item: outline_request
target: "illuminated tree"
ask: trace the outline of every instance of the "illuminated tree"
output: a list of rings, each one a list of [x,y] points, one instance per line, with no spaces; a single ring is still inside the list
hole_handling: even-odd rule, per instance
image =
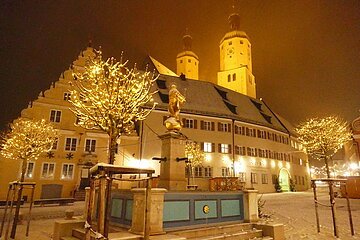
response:
[[[25,175],[27,167],[27,162],[31,160],[35,160],[42,154],[51,150],[57,138],[57,132],[50,123],[47,123],[44,119],[40,120],[32,120],[20,118],[11,125],[11,129],[9,133],[5,134],[2,140],[0,153],[7,159],[21,160],[21,168],[20,183],[24,182]],[[19,214],[21,197],[22,195],[22,186],[21,183],[17,193],[17,201],[11,236],[13,239],[15,236],[17,223]]]
[[[194,168],[201,165],[204,159],[204,153],[201,149],[199,144],[196,143],[191,141],[187,141],[185,145],[185,155],[188,157],[187,166],[189,170],[188,184],[190,184],[190,176],[194,177]]]
[[[132,70],[126,67],[127,62],[117,62],[114,58],[110,58],[105,61],[102,58],[102,52],[95,50],[96,54],[94,58],[89,58],[84,69],[78,68],[74,70],[71,93],[72,112],[78,117],[78,125],[87,129],[99,129],[107,133],[110,139],[109,144],[109,163],[113,164],[114,161],[115,151],[117,141],[122,134],[130,134],[134,129],[134,123],[139,120],[144,120],[157,104],[153,102],[153,93],[150,89],[157,77],[147,71],[141,72],[134,67]]]
[[[301,124],[294,130],[300,135],[298,139],[305,148],[307,153],[315,159],[320,160],[324,160],[326,169],[327,177],[330,178],[330,172],[328,162],[334,155],[347,141],[351,140],[352,135],[348,125],[346,121],[338,117],[330,116],[331,117],[319,118],[313,118]]]

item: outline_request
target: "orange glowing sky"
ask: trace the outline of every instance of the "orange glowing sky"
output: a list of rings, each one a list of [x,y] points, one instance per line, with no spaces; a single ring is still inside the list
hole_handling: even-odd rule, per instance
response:
[[[101,45],[105,55],[119,58],[122,50],[131,61],[141,64],[148,53],[175,72],[175,57],[182,48],[181,39],[187,27],[193,38],[193,51],[200,57],[200,78],[215,81],[219,65],[219,41],[228,30],[227,17],[232,11],[233,0],[155,0],[87,1],[83,0],[71,1],[25,1],[16,0],[0,2],[0,73],[1,84],[0,105],[0,128],[20,115],[21,110],[26,107],[29,101],[36,99],[39,92],[48,88],[87,45],[87,41],[91,38],[95,46]],[[275,111],[295,124],[310,117],[337,114],[350,121],[359,116],[360,100],[360,0],[339,1],[317,0],[281,0],[277,1],[251,0],[239,0],[236,7],[241,17],[241,29],[247,33],[252,43],[253,71],[257,85],[257,96],[263,98]]]

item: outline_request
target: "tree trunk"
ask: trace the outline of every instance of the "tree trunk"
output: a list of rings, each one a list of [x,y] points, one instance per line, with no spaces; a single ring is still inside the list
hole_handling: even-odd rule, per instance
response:
[[[23,187],[22,186],[23,181],[24,183],[25,174],[27,166],[27,162],[26,159],[23,159],[22,164],[22,169],[19,186],[16,206],[14,218],[10,237],[13,239],[15,239],[17,225],[19,216],[21,201]]]
[[[338,236],[338,231],[336,221],[336,215],[335,200],[333,188],[333,183],[332,181],[328,181],[329,188],[330,202],[332,214],[333,222],[334,234],[337,238]],[[325,161],[327,176],[328,179],[331,178],[330,173],[328,162],[328,159],[325,155]]]
[[[110,134],[109,137],[110,138],[109,141],[109,159],[108,163],[110,164],[114,164],[115,159],[116,145],[117,137],[112,134]]]

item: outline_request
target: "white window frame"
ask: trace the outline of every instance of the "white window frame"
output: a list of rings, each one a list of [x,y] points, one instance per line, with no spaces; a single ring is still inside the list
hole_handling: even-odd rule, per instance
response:
[[[208,166],[209,167],[204,167],[204,177],[212,177],[213,173],[213,171],[212,167]]]
[[[57,137],[57,140],[56,138],[54,142],[51,150],[57,150],[58,148],[59,139]]]
[[[224,132],[228,132],[229,128],[228,123],[226,123],[220,122],[219,125],[219,131]]]
[[[209,153],[213,152],[212,149],[213,151],[212,147],[212,143],[210,142],[204,142],[203,145],[203,151],[207,153]]]
[[[229,144],[225,144],[221,143],[220,148],[220,152],[222,153],[229,154],[230,152]]]
[[[34,178],[35,162],[31,161],[29,161],[28,160],[26,169],[25,174],[25,178],[28,179],[32,179]],[[29,165],[32,164],[31,172],[29,172]]]
[[[61,110],[51,109],[50,112],[50,122],[56,123],[60,123],[61,122],[61,118],[62,112]],[[54,117],[53,115],[54,112]]]
[[[195,128],[195,126],[194,119],[192,119],[186,118],[185,121],[185,126],[183,127],[187,128],[191,128],[191,129]]]
[[[262,184],[268,184],[268,175],[266,173],[262,173],[261,177],[262,179]]]
[[[74,176],[75,166],[75,164],[69,163],[63,163],[62,166],[61,176],[61,180],[73,180]],[[69,174],[70,166],[72,166],[72,168],[71,177]],[[67,166],[66,170],[64,172],[64,167]]]
[[[41,179],[47,179],[51,180],[54,179],[55,171],[56,167],[56,163],[50,162],[44,162],[42,163],[41,174]],[[49,174],[50,170],[50,165],[53,165],[53,169],[52,174]],[[45,165],[47,165],[46,176],[44,176],[44,169]]]
[[[257,175],[259,174],[252,172],[251,173],[251,183],[256,184],[258,183],[258,176]]]
[[[77,147],[78,141],[77,141],[78,139],[77,138],[67,137],[65,139],[65,145],[64,147],[65,151],[70,152],[75,152]],[[69,147],[69,149],[67,149],[67,140],[70,139],[71,139]],[[73,147],[73,142],[75,139],[75,150]]]
[[[211,131],[211,121],[203,121],[203,130]]]
[[[246,182],[246,172],[239,172],[238,175],[239,175],[238,178],[240,182]]]
[[[97,139],[96,141],[96,139],[92,139],[88,138],[89,139],[85,139],[85,149],[84,147],[85,152],[89,152],[92,153],[96,152]],[[86,148],[88,147],[88,141],[90,142],[89,147],[91,149]],[[95,141],[94,146],[93,145],[93,141]]]

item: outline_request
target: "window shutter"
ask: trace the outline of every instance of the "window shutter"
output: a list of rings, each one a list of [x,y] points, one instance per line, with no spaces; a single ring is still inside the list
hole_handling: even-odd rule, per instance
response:
[[[200,129],[203,130],[204,130],[204,121],[202,119],[200,122]]]
[[[233,145],[229,144],[229,153],[232,153],[232,146]]]
[[[200,145],[201,150],[203,151],[204,149],[204,142],[201,142]]]
[[[221,144],[219,142],[218,147],[218,152],[221,153]]]
[[[194,120],[194,129],[197,129],[197,120]]]
[[[221,125],[220,121],[219,123],[218,121],[218,129],[216,130],[220,131]]]
[[[182,123],[185,128],[186,124],[185,126],[186,121],[186,118],[182,118]]]
[[[211,131],[215,131],[215,123],[213,122],[211,122]]]
[[[215,152],[215,143],[212,143],[212,150],[211,148],[212,152]]]
[[[231,132],[231,125],[232,124],[228,123],[228,132]]]

